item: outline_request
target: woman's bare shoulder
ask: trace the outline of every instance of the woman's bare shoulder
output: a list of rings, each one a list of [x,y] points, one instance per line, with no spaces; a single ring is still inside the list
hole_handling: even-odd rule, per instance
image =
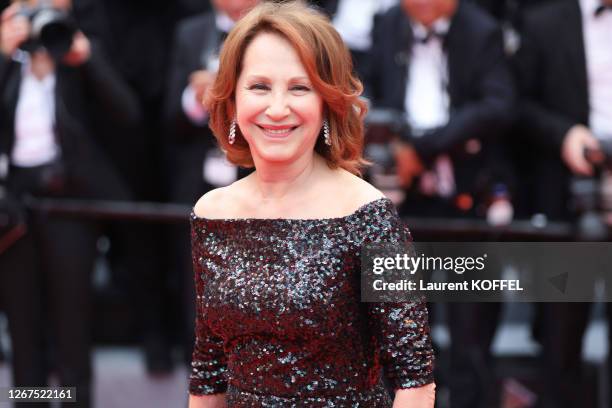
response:
[[[216,219],[231,218],[235,217],[237,204],[241,189],[241,182],[236,182],[228,186],[215,189],[204,194],[197,202],[194,207],[194,214],[198,217],[203,218]]]
[[[371,202],[380,199],[385,198],[385,195],[379,190],[363,179],[351,173],[345,171],[341,174],[343,190],[342,198],[348,211],[354,211]]]
[[[228,187],[223,187],[208,191],[196,202],[193,211],[196,216],[202,218],[220,218],[221,211],[223,207],[223,203],[226,199],[227,192],[224,190]]]

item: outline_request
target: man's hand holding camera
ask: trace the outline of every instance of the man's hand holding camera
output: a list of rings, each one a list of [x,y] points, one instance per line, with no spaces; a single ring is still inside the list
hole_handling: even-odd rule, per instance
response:
[[[14,3],[2,12],[0,24],[0,52],[8,57],[12,56],[14,52],[18,49],[20,45],[28,39],[30,31],[30,23],[27,17],[19,15],[20,6],[18,3]]]
[[[594,171],[593,164],[601,164],[604,160],[604,156],[600,148],[600,144],[598,140],[586,126],[578,124],[573,126],[567,133],[563,141],[561,152],[561,156],[565,163],[574,174],[584,176],[594,176]]]
[[[424,172],[424,166],[416,151],[412,145],[404,142],[396,142],[393,146],[393,152],[395,159],[397,169],[397,173],[400,186],[404,188],[407,188],[411,186],[415,178]]]
[[[81,31],[77,31],[74,36],[72,44],[70,49],[63,59],[64,63],[70,66],[76,67],[81,65],[88,61],[91,55],[91,45],[89,40]]]
[[[189,78],[189,85],[193,90],[195,95],[196,103],[203,106],[207,111],[206,101],[208,94],[215,79],[217,73],[207,70],[199,70],[192,72]]]
[[[1,15],[0,26],[0,52],[8,57],[12,56],[16,50],[26,43],[32,37],[32,24],[24,10],[24,6],[17,2],[11,5],[4,10]],[[91,53],[91,44],[87,37],[80,31],[73,31],[70,47],[61,57],[61,62],[72,67],[77,67],[83,64],[89,60]],[[58,12],[66,14],[69,8],[70,2],[60,3],[58,1],[56,6],[61,6]],[[40,51],[44,52],[44,48],[38,48],[36,49],[29,49],[30,53],[35,54]],[[67,33],[75,29],[70,24],[65,27]]]

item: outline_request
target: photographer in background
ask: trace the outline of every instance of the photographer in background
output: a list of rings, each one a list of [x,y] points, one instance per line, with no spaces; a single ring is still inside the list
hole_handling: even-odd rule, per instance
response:
[[[202,194],[214,188],[231,184],[238,176],[238,169],[227,162],[223,153],[218,149],[213,135],[208,126],[208,114],[203,102],[215,79],[219,61],[218,57],[220,49],[225,38],[238,19],[259,2],[258,0],[212,0],[213,11],[188,18],[178,24],[176,30],[168,86],[165,117],[170,155],[171,190],[170,195],[172,201],[191,205]],[[182,308],[185,318],[183,340],[185,351],[185,360],[190,363],[193,344],[195,313],[193,306],[194,286],[190,248],[190,237],[188,224],[176,227],[173,238],[175,258],[171,264],[177,266],[174,275],[180,279]]]
[[[605,185],[610,183],[610,176],[597,169],[604,156],[599,147],[607,140],[612,139],[612,48],[609,43],[612,36],[612,0],[570,0],[553,2],[534,9],[525,14],[521,45],[516,57],[516,70],[521,90],[520,116],[519,124],[523,129],[522,150],[528,166],[524,166],[525,174],[521,179],[530,181],[528,194],[533,202],[532,213],[540,213],[551,219],[571,220],[581,215],[581,208],[571,206],[581,201],[579,194],[571,191],[576,182]],[[545,389],[542,406],[559,408],[583,406],[583,397],[580,385],[582,340],[589,316],[590,305],[583,303],[543,303],[537,328],[543,348]],[[593,231],[590,225],[600,230],[596,223],[583,223],[584,218],[580,217],[578,232],[587,239],[605,240],[608,232],[603,228],[604,235]],[[592,203],[598,211],[603,209],[599,203]],[[612,314],[608,308],[608,321]]]
[[[139,106],[134,96],[111,68],[97,43],[79,30],[73,18],[70,0],[34,1],[14,3],[2,11],[0,26],[0,164],[0,181],[6,191],[19,199],[29,197],[129,199],[130,194],[101,147],[113,135],[97,133],[94,124],[104,120],[128,127],[141,120]],[[12,343],[13,379],[15,386],[46,386],[51,367],[56,369],[60,386],[77,387],[77,403],[70,403],[71,408],[91,406],[90,313],[90,282],[98,233],[95,224],[31,211],[27,213],[28,233],[0,255],[0,295],[4,301]]]
[[[495,152],[511,121],[515,94],[512,77],[504,52],[501,29],[495,20],[474,5],[456,0],[402,0],[400,5],[392,8],[378,20],[375,26],[370,65],[372,69],[366,89],[374,107],[392,109],[405,112],[409,125],[403,129],[393,147],[399,181],[406,191],[406,197],[399,209],[401,215],[419,217],[475,217],[486,204],[486,189],[495,178],[492,168],[500,161]],[[494,398],[490,347],[498,320],[499,304],[459,303],[448,309],[448,321],[451,337],[449,387],[452,408],[493,406],[487,399]],[[419,241],[439,238],[416,236]]]
[[[473,5],[455,0],[402,0],[400,6],[394,7],[380,18],[374,29],[371,59],[371,69],[366,85],[366,91],[375,108],[394,109],[405,113],[409,125],[400,136],[394,147],[399,182],[408,192],[400,211],[404,216],[431,216],[470,217],[482,215],[486,190],[495,177],[490,168],[500,160],[493,152],[511,122],[514,99],[513,83],[504,52],[501,30],[496,22]]]

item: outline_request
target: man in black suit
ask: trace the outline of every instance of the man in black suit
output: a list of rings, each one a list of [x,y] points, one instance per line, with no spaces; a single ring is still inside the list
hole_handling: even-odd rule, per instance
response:
[[[585,156],[585,150],[598,151],[602,140],[612,140],[612,50],[609,43],[612,24],[612,0],[570,0],[556,2],[533,9],[525,14],[522,36],[522,45],[516,56],[516,70],[521,90],[520,125],[525,136],[521,141],[524,151],[532,152],[527,173],[532,181],[529,193],[532,198],[532,212],[540,212],[553,219],[571,220],[575,215],[570,207],[570,179],[575,178],[591,179],[597,170]],[[589,303],[554,304],[542,304],[539,332],[543,347],[545,390],[542,406],[561,407],[581,406],[580,381],[582,340],[589,314]]]
[[[570,219],[569,196],[569,180],[571,175],[593,176],[593,168],[584,157],[584,148],[598,149],[599,143],[590,127],[591,111],[589,107],[589,88],[582,15],[578,0],[570,0],[540,7],[525,15],[522,45],[515,58],[517,75],[521,89],[522,97],[519,122],[534,141],[532,148],[537,149],[537,166],[532,190],[534,205],[533,212],[541,212],[554,219]],[[594,16],[599,3],[595,2],[591,14]],[[606,18],[605,11],[597,19]]]
[[[129,199],[130,193],[101,148],[112,135],[96,133],[96,124],[110,121],[120,126],[131,126],[141,120],[140,108],[135,97],[111,68],[98,44],[80,31],[76,32],[66,53],[51,54],[44,49],[31,45],[26,53],[18,48],[25,47],[31,29],[29,21],[19,13],[20,5],[14,4],[3,11],[0,33],[0,186],[18,198],[28,195],[43,197],[109,199]],[[77,387],[77,403],[70,406],[89,407],[91,402],[91,363],[90,358],[91,312],[90,283],[96,249],[97,232],[94,225],[80,221],[50,216],[40,212],[30,212],[28,222],[28,233],[0,256],[0,292],[6,307],[13,349],[13,380],[16,386],[46,386],[49,372],[45,345],[52,339],[54,362],[61,386]],[[70,1],[54,1],[55,8],[69,12]]]
[[[560,1],[558,0],[462,0],[460,1],[472,2],[478,5],[500,20],[509,20],[514,23],[513,19],[517,11],[534,5],[552,1]]]
[[[395,153],[400,181],[409,191],[400,211],[402,215],[439,216],[467,216],[476,214],[480,192],[490,180],[491,145],[502,135],[511,118],[514,96],[512,79],[505,60],[501,31],[495,21],[473,5],[452,0],[404,0],[379,19],[375,28],[372,57],[372,70],[366,87],[375,107],[391,108],[406,113],[411,128],[395,142]],[[489,350],[497,322],[499,304],[458,303],[449,308],[449,323],[451,335],[451,368],[449,381],[452,407],[479,407],[488,397],[493,379],[490,373]]]
[[[238,174],[237,169],[226,163],[221,152],[217,149],[214,137],[208,127],[207,112],[202,102],[215,79],[218,63],[218,56],[222,42],[237,20],[246,12],[257,4],[258,0],[231,1],[227,0],[215,0],[211,2],[215,11],[188,18],[179,23],[176,30],[167,94],[166,117],[169,150],[171,151],[170,164],[171,186],[170,196],[172,201],[192,205],[204,193],[213,188],[229,184],[235,180]],[[184,341],[187,362],[191,358],[190,354],[193,343],[193,324],[195,317],[193,306],[194,291],[188,229],[184,227],[177,228],[175,240],[177,258],[173,263],[176,267],[176,276],[180,276],[183,289],[182,297],[186,331]]]
[[[411,126],[396,146],[396,160],[401,183],[408,188],[408,197],[400,211],[405,215],[467,215],[476,213],[479,196],[492,177],[482,172],[491,163],[490,146],[500,137],[511,120],[514,95],[512,79],[506,63],[500,29],[493,20],[470,4],[464,4],[454,0],[438,0],[427,2],[416,0],[404,0],[401,5],[394,8],[381,17],[375,28],[371,58],[373,62],[366,89],[375,107],[395,109],[406,113]],[[447,174],[434,174],[438,183],[446,181],[444,192],[426,185],[431,178],[425,168],[434,168],[440,163]]]
[[[112,61],[120,74],[137,95],[146,119],[141,125],[118,136],[115,143],[109,143],[107,149],[134,195],[134,200],[159,202],[168,200],[168,181],[165,157],[166,152],[163,114],[165,102],[167,72],[170,65],[170,56],[174,27],[180,16],[188,15],[196,9],[201,10],[211,8],[207,1],[199,0],[197,5],[192,1],[138,0],[79,0],[74,7],[92,9],[97,37],[101,37]],[[105,234],[110,240],[110,250],[107,255],[112,276],[113,288],[120,294],[124,294],[126,303],[132,307],[133,316],[139,316],[133,327],[141,340],[148,374],[156,375],[168,373],[172,368],[173,312],[170,307],[176,285],[168,284],[168,246],[172,244],[168,239],[168,226],[161,224],[119,220],[108,224]],[[111,122],[107,127],[116,134],[120,131]]]

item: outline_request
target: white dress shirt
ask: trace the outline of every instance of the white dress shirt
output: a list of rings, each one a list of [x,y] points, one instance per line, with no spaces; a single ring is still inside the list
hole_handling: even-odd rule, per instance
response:
[[[25,60],[22,69],[22,75],[15,115],[15,141],[11,154],[11,163],[18,167],[33,167],[50,163],[60,155],[60,149],[55,137],[54,127],[55,121],[55,86],[56,80],[54,72],[40,80],[35,77],[31,70],[29,60]]]
[[[414,138],[422,136],[424,131],[445,126],[449,119],[450,99],[447,88],[448,82],[448,73],[447,58],[443,48],[443,41],[441,37],[447,33],[451,22],[447,19],[440,19],[433,23],[431,30],[437,34],[428,36],[428,31],[422,24],[412,23],[414,38],[408,70],[408,77],[405,100],[405,108]],[[419,188],[422,193],[428,196],[450,197],[455,193],[456,187],[452,160],[445,153],[436,157],[431,168],[421,175]],[[423,40],[428,37],[427,42]]]
[[[443,49],[443,40],[438,36],[433,36],[425,43],[418,39],[427,37],[427,29],[419,23],[413,23],[413,31],[415,39],[413,43],[408,71],[408,78],[405,96],[405,108],[411,127],[416,130],[425,130],[443,126],[448,122],[450,102],[447,89],[448,77],[447,58]],[[436,33],[445,34],[448,30],[450,23],[447,19],[439,19],[433,24],[432,28]]]
[[[379,13],[383,13],[391,7],[398,3],[398,0],[339,0],[337,9],[333,19],[333,25],[340,34],[344,41],[351,50],[366,52],[371,48],[372,42],[371,33],[374,21],[374,16]]]
[[[612,10],[605,10],[599,15],[595,17],[595,11],[600,4],[599,0],[580,0],[582,13],[584,44],[586,60],[589,102],[589,126],[595,136],[604,139],[612,139]]]

